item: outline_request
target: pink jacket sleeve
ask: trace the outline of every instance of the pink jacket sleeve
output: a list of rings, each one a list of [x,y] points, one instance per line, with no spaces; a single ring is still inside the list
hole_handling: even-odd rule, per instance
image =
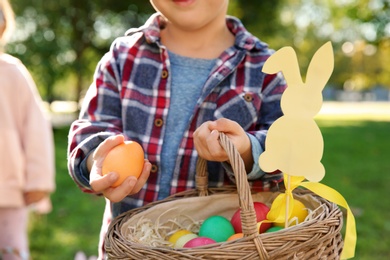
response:
[[[33,95],[28,100],[26,105],[28,112],[25,122],[25,128],[23,132],[22,140],[24,140],[26,167],[26,180],[25,191],[38,190],[43,190],[51,192],[55,190],[54,174],[55,170],[54,161],[54,145],[52,129],[49,119],[45,115],[42,109],[42,102],[34,82],[31,76],[25,67],[21,64],[21,72],[23,76],[21,80],[26,82],[30,89]]]
[[[23,193],[27,191],[32,191],[37,190],[51,192],[55,190],[54,144],[52,131],[50,123],[42,108],[42,101],[39,95],[35,84],[29,72],[21,62],[11,56],[4,54],[0,54],[0,80],[1,84],[0,107],[0,119],[1,123],[0,132],[0,164],[2,168],[0,175],[0,206],[21,206],[23,203]]]

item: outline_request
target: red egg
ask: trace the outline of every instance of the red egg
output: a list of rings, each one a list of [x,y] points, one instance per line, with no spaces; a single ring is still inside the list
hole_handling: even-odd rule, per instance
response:
[[[186,248],[190,248],[202,246],[217,243],[213,239],[205,237],[196,237],[187,242],[183,247]]]
[[[269,211],[270,210],[268,206],[263,203],[259,202],[254,202],[254,207],[256,215],[256,219],[258,223],[266,219]],[[240,215],[241,209],[238,209],[234,214],[231,219],[231,223],[234,227],[235,233],[242,233],[241,217]],[[260,227],[259,233],[264,233],[267,229],[271,227],[272,223],[262,223]]]

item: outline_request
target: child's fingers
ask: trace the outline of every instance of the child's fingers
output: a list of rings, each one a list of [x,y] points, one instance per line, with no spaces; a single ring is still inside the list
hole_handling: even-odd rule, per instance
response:
[[[209,121],[202,124],[194,133],[194,145],[197,151],[199,156],[207,160],[214,161],[223,161],[227,159],[227,155],[221,146],[219,142],[219,133],[216,128],[216,124],[215,121]]]
[[[225,118],[219,118],[211,124],[209,126],[211,131],[212,130],[217,130],[221,132],[227,133],[231,131],[233,127],[232,127],[237,123],[233,121]]]
[[[112,136],[103,141],[94,152],[93,157],[96,162],[100,168],[103,161],[102,158],[106,158],[105,157],[111,149],[120,144],[124,142],[124,136],[122,135],[115,135],[117,136]]]
[[[95,192],[102,192],[113,185],[117,180],[119,177],[119,175],[118,174],[114,172],[110,172],[109,174],[102,176],[95,172],[96,171],[91,171],[90,178],[90,184],[92,188]]]
[[[209,135],[207,138],[207,144],[208,152],[210,156],[210,159],[216,161],[223,161],[227,160],[227,156],[225,151],[223,149],[219,142],[219,133],[217,130],[213,130]]]
[[[207,151],[207,145],[205,140],[210,131],[207,125],[208,122],[206,122],[197,128],[193,134],[194,145],[196,150],[197,150],[199,156],[205,159],[207,159],[206,154],[205,154]]]
[[[151,168],[152,166],[150,162],[146,159],[145,158],[145,162],[142,173],[141,174],[139,177],[137,182],[135,186],[131,192],[133,194],[138,193],[144,185],[149,177]]]
[[[218,130],[219,132],[223,132],[228,135],[235,135],[240,132],[243,131],[242,127],[235,121],[225,118],[219,118],[211,124],[209,124],[209,127],[211,131],[214,130]]]
[[[138,179],[133,176],[128,176],[122,184],[115,188],[109,188],[103,193],[105,197],[109,199],[110,201],[115,203],[120,201],[130,194],[134,193],[132,192],[135,186],[136,186],[137,180]]]

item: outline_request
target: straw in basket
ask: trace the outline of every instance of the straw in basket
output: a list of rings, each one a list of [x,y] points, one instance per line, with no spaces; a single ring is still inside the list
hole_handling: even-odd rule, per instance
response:
[[[343,224],[343,215],[337,205],[322,198],[307,190],[301,189],[294,189],[294,196],[300,200],[311,210],[315,212],[311,219],[294,226],[281,230],[277,232],[258,234],[256,219],[253,202],[259,201],[270,205],[278,194],[277,192],[266,192],[256,193],[252,191],[247,179],[244,164],[239,154],[226,135],[220,133],[220,143],[227,153],[233,170],[235,174],[236,186],[230,186],[218,188],[208,188],[206,160],[199,158],[197,168],[197,174],[196,189],[175,194],[163,200],[151,203],[143,207],[131,210],[122,214],[113,220],[106,235],[105,248],[109,259],[208,259],[339,259],[343,246],[342,236],[340,232]],[[176,249],[166,246],[152,246],[139,243],[136,238],[132,239],[128,233],[128,227],[136,223],[140,218],[145,217],[154,221],[158,220],[163,221],[181,214],[186,214],[198,221],[204,220],[211,215],[231,216],[239,206],[241,210],[241,218],[244,236],[240,239],[227,242],[222,242],[201,247]],[[161,215],[167,209],[173,209],[167,214]]]

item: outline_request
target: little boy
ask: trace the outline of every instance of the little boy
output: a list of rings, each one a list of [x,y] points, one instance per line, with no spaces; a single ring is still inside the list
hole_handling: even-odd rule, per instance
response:
[[[84,192],[104,194],[107,202],[101,236],[105,234],[109,220],[126,211],[166,197],[177,192],[195,188],[195,168],[198,155],[208,160],[209,186],[219,187],[229,183],[234,176],[229,167],[226,154],[218,142],[218,132],[224,132],[237,148],[244,161],[249,180],[261,190],[270,190],[282,180],[281,173],[267,174],[261,171],[257,163],[259,155],[264,151],[264,143],[268,128],[282,113],[280,107],[280,97],[286,86],[282,74],[266,75],[261,72],[264,62],[273,53],[266,45],[247,31],[237,18],[226,16],[229,0],[150,0],[156,12],[142,27],[129,30],[126,35],[115,40],[109,52],[102,58],[97,67],[93,82],[85,97],[79,119],[72,124],[69,137],[69,170],[72,177]],[[117,188],[110,187],[119,176],[115,172],[101,176],[102,163],[107,153],[114,147],[124,142],[124,140],[134,140],[143,146],[146,158],[142,174],[139,178],[129,177]]]

